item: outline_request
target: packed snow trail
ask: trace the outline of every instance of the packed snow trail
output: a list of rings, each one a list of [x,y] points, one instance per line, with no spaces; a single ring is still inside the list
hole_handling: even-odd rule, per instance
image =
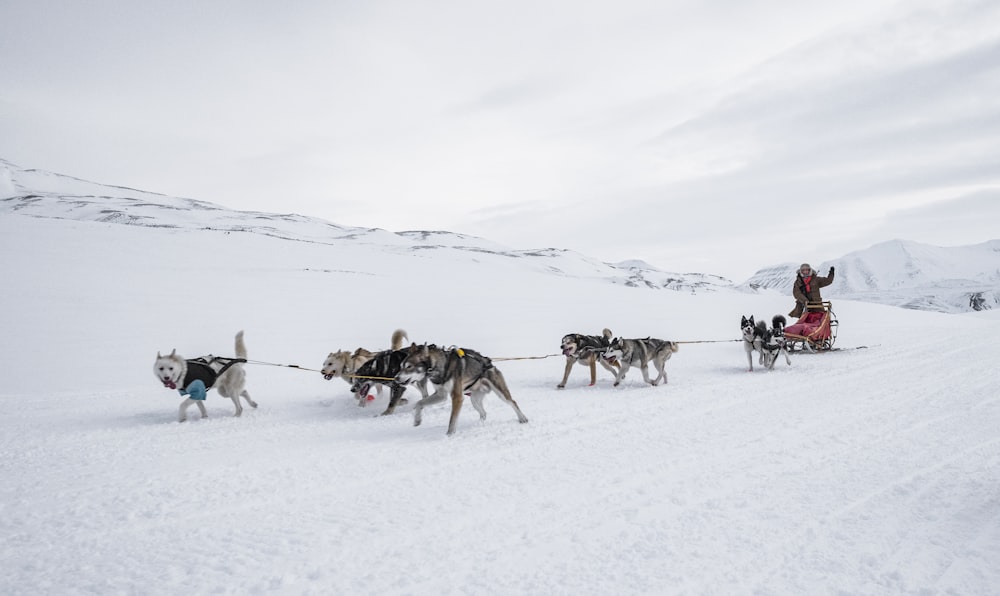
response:
[[[210,393],[207,420],[174,421],[180,397],[158,384],[151,369],[156,351],[173,349],[189,357],[231,348],[232,334],[245,328],[250,359],[318,366],[333,349],[384,346],[393,328],[406,327],[412,340],[463,345],[497,356],[548,354],[566,332],[598,332],[606,325],[618,334],[685,340],[734,338],[741,314],[770,315],[790,308],[787,296],[728,293],[693,295],[601,285],[587,280],[535,277],[482,262],[425,260],[411,278],[407,268],[414,256],[332,255],[311,245],[266,239],[117,227],[61,226],[31,220],[2,230],[21,253],[1,266],[14,291],[0,295],[8,330],[0,351],[7,364],[0,386],[0,542],[0,592],[7,594],[125,593],[762,594],[992,594],[1000,583],[1000,476],[999,319],[993,316],[946,316],[843,301],[836,304],[841,326],[838,345],[872,348],[793,357],[793,365],[749,373],[740,343],[685,345],[668,363],[669,385],[650,388],[634,369],[617,390],[603,369],[594,388],[584,366],[572,371],[566,390],[555,390],[564,368],[561,358],[497,363],[531,423],[520,425],[508,407],[488,396],[484,423],[467,403],[454,436],[446,437],[448,405],[426,409],[423,426],[412,427],[412,403],[380,418],[387,396],[359,409],[342,381],[292,369],[248,366],[248,388],[261,407],[234,419],[230,402]],[[312,275],[302,269],[337,258],[377,273],[360,285],[352,274]],[[188,257],[232,251],[240,260],[204,260],[183,272],[187,289],[164,283]],[[426,281],[462,279],[460,294]],[[115,271],[88,265],[110,259]],[[38,229],[59,232],[43,243]]]

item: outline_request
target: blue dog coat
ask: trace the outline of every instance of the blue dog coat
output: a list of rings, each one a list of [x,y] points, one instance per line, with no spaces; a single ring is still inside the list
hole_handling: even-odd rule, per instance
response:
[[[206,399],[208,389],[205,384],[201,379],[196,379],[190,383],[187,387],[178,390],[181,395],[189,395],[192,400],[202,401]]]

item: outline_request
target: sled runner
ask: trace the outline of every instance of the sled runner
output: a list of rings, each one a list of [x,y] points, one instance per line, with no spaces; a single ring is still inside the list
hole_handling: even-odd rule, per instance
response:
[[[784,334],[789,352],[798,349],[813,352],[831,351],[835,342],[839,323],[833,310],[831,301],[807,303],[805,311],[796,323],[785,328]]]

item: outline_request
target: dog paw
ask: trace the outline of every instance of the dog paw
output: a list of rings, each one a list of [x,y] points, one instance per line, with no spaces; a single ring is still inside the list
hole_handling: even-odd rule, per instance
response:
[[[558,386],[557,384],[557,389],[564,389],[565,387],[565,385],[563,384],[559,384]]]

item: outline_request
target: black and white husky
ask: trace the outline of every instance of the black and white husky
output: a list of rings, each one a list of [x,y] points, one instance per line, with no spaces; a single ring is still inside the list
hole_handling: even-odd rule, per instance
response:
[[[343,378],[350,385],[350,389],[357,399],[359,406],[364,407],[369,400],[369,390],[374,386],[376,390],[378,397],[382,397],[382,388],[390,383],[384,379],[394,376],[397,371],[392,371],[392,375],[380,374],[374,374],[373,365],[369,365],[365,372],[359,373],[360,368],[377,356],[383,356],[390,352],[400,350],[407,336],[406,331],[398,328],[391,336],[390,349],[379,352],[372,352],[360,347],[352,354],[346,351],[332,352],[325,362],[322,371],[325,379],[329,380],[336,376]],[[382,377],[383,380],[375,379],[368,379],[374,381],[365,385],[357,382],[358,375],[373,377]],[[384,361],[376,365],[384,369],[389,363]]]
[[[250,407],[256,408],[258,404],[252,400],[246,389],[246,375],[242,364],[246,362],[247,353],[242,330],[235,337],[235,348],[236,358],[217,357],[210,355],[188,360],[177,354],[175,349],[168,355],[164,356],[158,353],[154,365],[154,374],[165,387],[178,390],[182,396],[189,396],[180,404],[178,422],[186,421],[186,411],[192,404],[196,404],[203,418],[208,417],[204,402],[208,390],[215,387],[221,396],[231,398],[235,407],[235,416],[241,416],[243,409],[240,402],[240,397],[244,398]]]
[[[614,338],[601,357],[612,364],[620,364],[620,369],[616,376],[614,386],[618,386],[631,366],[639,366],[645,382],[655,386],[662,380],[667,383],[667,376],[665,369],[665,364],[675,352],[679,351],[679,346],[676,342],[646,337],[642,339],[632,339]],[[651,361],[659,374],[654,381],[649,378],[648,366]]]
[[[473,350],[456,348],[446,350],[433,345],[422,345],[412,344],[395,380],[402,384],[431,381],[436,387],[435,392],[419,401],[414,408],[414,427],[422,423],[422,409],[426,406],[441,402],[450,396],[452,405],[447,434],[454,434],[465,392],[469,393],[473,406],[480,415],[480,420],[485,420],[486,412],[482,404],[484,397],[491,391],[497,393],[515,412],[520,423],[529,422],[512,397],[503,375],[492,363],[490,359]]]
[[[791,365],[784,333],[784,329],[787,322],[784,316],[779,314],[772,317],[772,326],[769,330],[763,320],[755,322],[753,316],[747,317],[743,316],[741,322],[741,332],[748,363],[748,373],[753,371],[753,351],[759,352],[759,364],[771,371],[779,355],[784,353],[786,364]]]
[[[401,372],[401,365],[407,356],[407,350],[387,350],[376,354],[356,371],[351,390],[355,395],[360,406],[366,405],[369,392],[374,384],[389,386],[390,396],[389,403],[381,415],[388,415],[393,414],[397,405],[409,403],[402,396],[406,389],[406,384],[397,381],[396,376]],[[426,380],[415,383],[423,398],[427,398]]]

